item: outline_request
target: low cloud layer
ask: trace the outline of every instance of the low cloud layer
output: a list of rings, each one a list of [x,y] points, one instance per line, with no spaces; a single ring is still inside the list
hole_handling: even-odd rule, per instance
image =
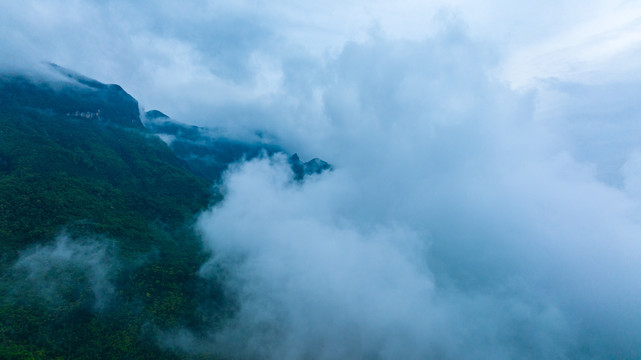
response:
[[[108,248],[108,243],[103,238],[99,241],[88,239],[74,239],[63,233],[56,238],[54,243],[46,245],[39,245],[23,252],[13,267],[16,278],[14,286],[18,295],[33,294],[40,297],[52,306],[80,301],[85,302],[98,311],[108,305],[111,300],[115,290],[112,279],[117,267],[117,263],[113,249]],[[24,298],[16,301],[25,301]]]
[[[0,4],[2,67],[30,67],[42,60],[53,61],[103,81],[120,83],[148,108],[157,107],[181,121],[219,128],[236,135],[265,129],[288,150],[298,152],[303,160],[317,156],[331,163],[336,170],[295,183],[283,157],[259,159],[233,167],[225,178],[226,200],[200,217],[199,228],[214,257],[200,270],[203,277],[217,276],[213,269],[229,269],[228,291],[239,298],[239,311],[228,325],[204,335],[184,329],[167,336],[162,343],[189,351],[274,359],[320,358],[445,359],[637,358],[641,351],[641,277],[641,154],[639,131],[639,27],[637,2],[604,0],[516,3],[502,0],[386,3],[370,2],[353,5],[306,3],[294,6],[281,2],[257,3],[200,1],[146,4],[121,1],[40,1]],[[103,249],[61,240],[56,245],[41,247],[24,254],[18,268],[47,290],[52,262],[78,266],[100,285]],[[94,290],[109,295],[107,282]]]
[[[211,276],[212,266],[228,268],[233,276],[227,286],[240,298],[240,310],[229,326],[202,339],[185,332],[175,340],[200,351],[230,353],[253,358],[505,359],[576,358],[630,358],[641,351],[635,335],[641,331],[640,243],[641,223],[635,187],[637,162],[633,156],[623,170],[627,185],[621,188],[599,181],[594,168],[574,159],[565,142],[547,123],[536,121],[534,96],[515,93],[487,77],[494,56],[455,28],[424,42],[401,42],[382,39],[347,46],[328,68],[329,81],[313,84],[321,90],[317,116],[301,120],[301,129],[281,128],[310,152],[316,151],[335,165],[335,171],[310,178],[302,185],[295,183],[283,157],[255,160],[233,168],[225,178],[226,194],[223,203],[200,216],[200,227],[214,255],[201,274]],[[296,135],[310,129],[307,140]]]

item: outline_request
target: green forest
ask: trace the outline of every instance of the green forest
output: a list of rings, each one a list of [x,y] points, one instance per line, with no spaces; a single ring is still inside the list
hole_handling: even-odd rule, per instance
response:
[[[199,278],[196,272],[207,257],[192,226],[197,214],[219,199],[209,181],[196,175],[165,143],[141,126],[136,101],[121,89],[98,83],[50,85],[36,83],[18,76],[3,76],[0,88],[0,249],[0,357],[7,359],[177,359],[194,357],[159,346],[158,333],[178,327],[194,329],[214,324],[232,310],[232,300],[224,296],[222,286]],[[101,257],[93,263],[56,254],[63,247],[56,247],[63,240]],[[91,273],[99,266],[104,268],[100,278],[111,286],[108,296],[97,294]]]

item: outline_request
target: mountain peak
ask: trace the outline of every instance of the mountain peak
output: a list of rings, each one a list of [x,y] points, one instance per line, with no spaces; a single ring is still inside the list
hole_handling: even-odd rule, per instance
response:
[[[72,70],[63,67],[54,63],[49,62],[45,64],[52,70],[56,73],[76,82],[96,89],[105,89],[109,86],[94,79],[87,77]],[[118,86],[118,88],[123,89]]]
[[[146,112],[145,113],[145,118],[150,120],[161,119],[169,119],[169,116],[165,114],[158,110],[151,110]]]
[[[75,72],[53,63],[46,64],[53,73],[64,78],[49,76],[37,79],[33,74],[5,74],[0,77],[0,100],[8,106],[43,110],[52,112],[56,115],[88,120],[97,120],[110,124],[131,128],[143,128],[138,107],[138,102],[118,85],[108,85]]]
[[[289,157],[288,161],[294,174],[294,179],[298,181],[302,181],[306,175],[320,174],[325,171],[332,171],[332,166],[328,163],[318,158],[315,158],[309,161],[303,163],[297,153],[295,153]]]

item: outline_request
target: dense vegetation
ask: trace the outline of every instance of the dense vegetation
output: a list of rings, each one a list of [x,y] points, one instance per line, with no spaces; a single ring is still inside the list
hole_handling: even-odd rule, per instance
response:
[[[3,76],[0,88],[0,271],[0,357],[7,359],[79,359],[94,358],[117,359],[167,359],[189,357],[160,347],[157,334],[167,329],[184,326],[196,329],[214,316],[223,317],[224,300],[220,288],[210,282],[205,283],[196,274],[205,257],[196,236],[190,227],[195,215],[215,199],[208,181],[192,173],[186,163],[178,159],[168,146],[139,125],[137,102],[118,87],[96,83],[34,83],[19,76]],[[94,264],[91,259],[72,259],[52,252],[43,262],[20,267],[18,260],[54,247],[58,236],[87,247],[99,247],[112,254],[103,263]],[[115,290],[103,300],[94,292],[95,280],[87,274],[97,266],[106,268],[105,279]],[[35,279],[34,271],[41,271]]]

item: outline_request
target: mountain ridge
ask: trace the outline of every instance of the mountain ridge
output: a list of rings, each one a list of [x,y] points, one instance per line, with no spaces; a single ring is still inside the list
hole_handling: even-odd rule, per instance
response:
[[[0,73],[0,286],[0,357],[11,359],[86,358],[134,359],[191,359],[190,355],[164,349],[154,334],[181,326],[198,330],[225,321],[235,310],[234,294],[227,294],[222,285],[225,274],[221,273],[219,281],[203,280],[197,273],[207,256],[192,225],[197,214],[222,198],[213,185],[232,162],[282,151],[280,147],[213,137],[205,130],[176,122],[160,112],[148,112],[144,126],[137,101],[117,85],[108,85],[55,65],[48,65],[59,77],[35,79],[26,74]],[[109,284],[106,299],[98,299],[93,282],[98,273]],[[292,170],[292,181],[302,181],[307,170],[296,154]],[[174,130],[173,148],[159,137]]]

